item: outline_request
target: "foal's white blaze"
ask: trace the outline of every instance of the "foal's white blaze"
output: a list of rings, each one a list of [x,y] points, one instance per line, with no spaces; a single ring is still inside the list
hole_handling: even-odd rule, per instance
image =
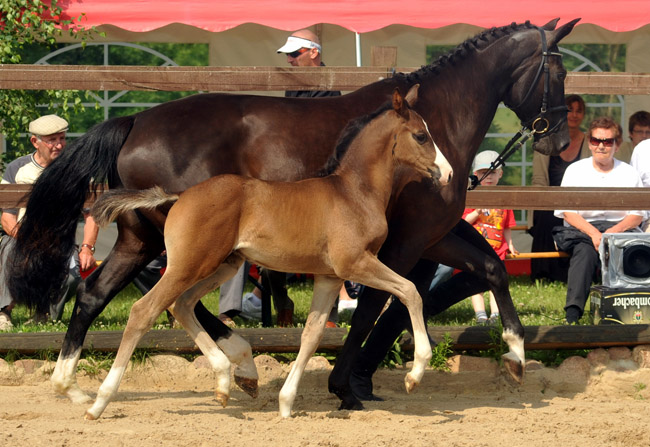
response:
[[[436,164],[439,168],[441,176],[439,181],[442,186],[447,185],[451,180],[453,176],[453,169],[446,158],[442,153],[437,145],[430,132],[426,121],[422,120],[424,124],[427,133],[432,140],[436,151]]]
[[[50,380],[53,387],[56,393],[67,396],[73,403],[85,403],[91,400],[90,396],[81,390],[76,380],[76,369],[82,349],[80,346],[70,357],[65,358],[60,354]]]

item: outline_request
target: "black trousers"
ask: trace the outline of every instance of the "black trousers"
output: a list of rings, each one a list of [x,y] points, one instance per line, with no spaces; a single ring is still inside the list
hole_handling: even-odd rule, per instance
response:
[[[553,229],[553,236],[559,250],[564,251],[570,254],[565,311],[572,306],[577,307],[581,317],[590,292],[591,285],[596,278],[600,265],[600,259],[599,254],[596,250],[590,237],[585,233],[573,227],[558,226]],[[600,221],[589,222],[602,233],[616,224],[618,222]]]

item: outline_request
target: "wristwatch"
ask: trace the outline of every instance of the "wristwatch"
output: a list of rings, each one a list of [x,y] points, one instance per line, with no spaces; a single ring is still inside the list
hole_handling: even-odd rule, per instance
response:
[[[84,243],[85,244],[81,244],[79,248],[79,252],[81,252],[82,248],[85,247],[89,248],[92,254],[96,253],[95,252],[95,246],[93,245],[88,244]]]

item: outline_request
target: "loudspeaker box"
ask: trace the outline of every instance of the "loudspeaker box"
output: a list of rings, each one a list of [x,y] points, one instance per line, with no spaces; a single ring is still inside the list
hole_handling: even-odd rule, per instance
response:
[[[602,285],[606,287],[615,288],[634,287],[632,288],[646,287],[650,288],[650,233],[640,233],[603,233],[600,248],[600,256],[602,272]]]

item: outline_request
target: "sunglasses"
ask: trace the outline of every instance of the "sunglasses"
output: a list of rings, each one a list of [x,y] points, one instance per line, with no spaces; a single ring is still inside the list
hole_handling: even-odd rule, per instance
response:
[[[614,144],[616,140],[615,138],[599,139],[592,136],[593,137],[590,137],[589,143],[594,146],[598,146],[602,143],[604,147],[612,147]]]
[[[293,58],[297,58],[298,57],[302,54],[310,50],[307,48],[302,48],[300,49],[290,53],[287,53],[287,55]]]

